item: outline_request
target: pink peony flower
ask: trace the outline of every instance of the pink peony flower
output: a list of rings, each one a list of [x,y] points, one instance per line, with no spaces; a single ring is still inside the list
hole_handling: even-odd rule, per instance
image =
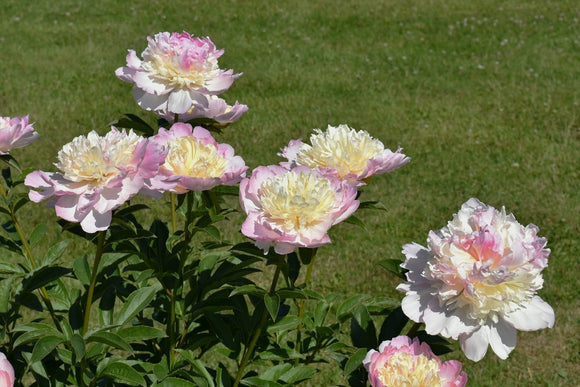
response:
[[[279,155],[288,159],[289,163],[281,163],[282,165],[291,167],[297,165],[302,165],[323,170],[325,174],[329,174],[357,185],[365,184],[362,180],[374,175],[392,171],[408,163],[411,159],[401,153],[401,147],[395,152],[384,148],[383,143],[372,137],[365,131],[357,131],[343,124],[335,127],[329,125],[325,133],[316,128],[314,133],[310,138],[311,145],[303,143],[300,139],[290,141],[287,147],[283,148]]]
[[[406,336],[398,336],[389,341],[382,342],[379,348],[379,352],[371,349],[367,354],[363,363],[369,374],[369,380],[372,387],[401,387],[410,386],[425,387],[464,387],[467,382],[467,376],[465,372],[461,371],[462,365],[459,361],[451,360],[443,363],[432,351],[427,343],[420,343],[418,338],[412,339]]]
[[[10,118],[8,117],[0,117],[0,155],[8,154],[13,148],[20,148],[28,145],[34,141],[39,137],[38,133],[34,131],[33,124],[28,123],[29,119],[28,114],[27,116]]]
[[[429,233],[428,248],[413,243],[403,246],[403,252],[407,258],[401,266],[408,269],[407,281],[396,288],[406,293],[402,303],[403,310],[407,316],[417,322],[425,323],[427,333],[459,339],[462,349],[470,360],[478,361],[483,358],[489,345],[500,358],[505,359],[516,345],[517,330],[530,331],[553,326],[555,317],[552,308],[535,294],[543,285],[541,272],[547,265],[547,260],[550,250],[545,248],[546,239],[537,236],[538,227],[531,224],[525,227],[518,223],[512,214],[506,215],[504,207],[501,212],[473,198],[466,202],[446,227]]]
[[[11,387],[14,385],[15,377],[14,370],[10,362],[9,362],[4,354],[0,352],[0,387]]]
[[[239,156],[234,156],[234,150],[229,144],[218,144],[208,131],[201,127],[192,128],[190,124],[176,123],[168,130],[160,128],[158,134],[150,139],[166,149],[168,153],[164,162],[159,170],[159,178],[176,180],[176,184],[170,191],[181,194],[190,191],[199,191],[208,190],[218,185],[235,185],[244,177],[247,168],[243,159]]]
[[[192,108],[187,112],[179,115],[178,120],[180,122],[186,122],[195,119],[206,118],[216,121],[216,125],[222,127],[229,125],[239,119],[248,109],[247,105],[240,104],[237,102],[232,106],[227,104],[226,101],[216,96],[209,95],[194,102]],[[166,112],[159,112],[159,115],[170,123],[175,123],[175,114],[170,113]]]
[[[117,68],[116,75],[123,81],[134,83],[133,91],[135,100],[142,108],[158,112],[163,111],[173,114],[180,114],[187,113],[195,103],[203,104],[205,95],[217,95],[227,90],[240,74],[233,74],[233,70],[221,70],[218,65],[218,58],[223,54],[223,50],[217,50],[214,44],[209,37],[203,38],[192,37],[187,32],[175,33],[162,32],[148,38],[149,45],[142,53],[143,60],[139,59],[134,50],[129,50],[127,57],[127,67]]]
[[[248,215],[242,226],[242,233],[255,240],[255,245],[267,253],[270,246],[274,246],[276,253],[281,254],[291,253],[295,247],[318,247],[331,241],[327,233],[330,227],[349,217],[358,207],[359,203],[356,199],[356,188],[332,176],[324,176],[318,171],[302,166],[289,170],[279,166],[271,165],[255,168],[250,179],[243,179],[240,185],[240,201],[244,210]]]
[[[163,163],[165,154],[158,145],[130,131],[119,132],[115,127],[103,138],[93,131],[86,136],[78,136],[59,150],[57,166],[61,172],[50,172],[36,171],[29,174],[24,181],[26,185],[40,190],[28,192],[30,200],[37,202],[53,197],[46,205],[54,207],[58,216],[72,222],[80,222],[84,231],[91,233],[107,229],[110,224],[113,211],[142,190],[146,190],[149,194],[160,196],[160,192],[149,192],[147,185],[150,179],[156,176],[159,166]]]

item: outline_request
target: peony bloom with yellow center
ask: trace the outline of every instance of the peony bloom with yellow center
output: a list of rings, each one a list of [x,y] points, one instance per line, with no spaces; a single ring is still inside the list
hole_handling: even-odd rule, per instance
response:
[[[29,191],[29,198],[36,203],[52,197],[47,206],[54,206],[58,216],[68,221],[80,223],[85,232],[92,233],[107,229],[111,223],[112,211],[141,191],[154,196],[159,196],[161,192],[151,191],[150,180],[156,176],[160,165],[164,160],[165,154],[159,146],[136,134],[132,130],[128,132],[113,129],[104,136],[99,136],[94,130],[86,136],[78,136],[59,150],[57,167],[62,172],[51,172],[35,171],[26,176],[25,182],[27,186],[37,189]]]
[[[412,339],[406,336],[398,336],[389,341],[384,341],[379,348],[379,352],[370,350],[362,363],[368,372],[369,380],[372,387],[464,387],[467,382],[467,374],[461,370],[462,366],[460,362],[453,360],[443,363],[432,351],[427,343],[420,343],[418,338]]]
[[[244,177],[247,168],[243,159],[239,156],[234,156],[234,150],[229,144],[218,144],[208,131],[201,127],[196,127],[183,123],[176,123],[168,130],[160,128],[158,134],[150,139],[166,149],[167,155],[164,164],[160,167],[158,176],[154,181],[164,180],[174,182],[174,187],[167,190],[180,194],[189,191],[201,191],[208,190],[218,185],[235,185]]]
[[[283,148],[280,156],[288,158],[288,163],[281,164],[291,167],[297,165],[303,165],[312,168],[318,168],[327,173],[357,185],[364,184],[363,180],[368,178],[375,174],[390,172],[408,163],[410,159],[401,152],[401,147],[395,152],[385,148],[382,142],[370,136],[368,132],[362,130],[357,131],[344,124],[337,127],[329,126],[325,132],[315,128],[315,132],[310,138],[311,145],[303,143],[300,139],[291,141],[287,147]]]
[[[255,240],[255,244],[266,253],[273,246],[277,254],[289,254],[297,247],[317,247],[331,242],[327,233],[330,227],[349,217],[358,207],[359,203],[356,199],[356,188],[332,176],[325,176],[319,171],[304,167],[297,167],[289,171],[281,166],[272,165],[257,167],[253,172],[251,178],[242,180],[240,187],[240,202],[248,216],[242,226],[242,233]]]
[[[8,154],[13,148],[20,148],[28,145],[34,141],[39,137],[38,133],[34,131],[33,124],[29,124],[29,119],[28,115],[23,117],[16,117],[12,118],[8,117],[0,117],[0,155]]]
[[[545,248],[546,239],[537,236],[538,228],[534,225],[522,226],[511,214],[506,215],[505,208],[499,211],[473,198],[464,204],[447,226],[437,231],[431,231],[428,238],[428,248],[415,244],[407,244],[402,249],[407,258],[401,266],[407,269],[407,281],[396,288],[406,293],[402,303],[403,312],[414,321],[425,323],[426,333],[459,339],[462,349],[470,360],[478,361],[483,358],[489,345],[500,358],[505,359],[514,348],[517,340],[517,330],[531,331],[554,326],[554,310],[535,293],[544,285],[541,272],[547,265],[547,260],[550,250]]]
[[[161,32],[152,37],[148,37],[148,46],[143,52],[141,61],[137,56],[134,50],[129,50],[127,57],[127,66],[116,69],[116,76],[126,82],[134,83],[133,91],[135,100],[142,108],[158,112],[163,111],[169,114],[182,114],[188,112],[196,101],[202,101],[205,95],[217,95],[227,90],[240,74],[233,75],[233,70],[220,70],[217,59],[223,54],[223,50],[217,50],[214,44],[209,37],[201,38],[193,37],[186,32],[180,33]]]

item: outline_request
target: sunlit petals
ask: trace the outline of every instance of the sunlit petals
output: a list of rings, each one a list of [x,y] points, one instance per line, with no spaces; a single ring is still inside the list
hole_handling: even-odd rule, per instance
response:
[[[20,148],[28,145],[34,141],[39,137],[38,133],[34,131],[33,124],[29,124],[29,119],[28,115],[23,117],[0,117],[0,155],[8,154],[13,148]]]
[[[4,354],[0,352],[0,387],[13,387],[15,380],[15,373],[13,367]]]
[[[362,180],[374,175],[392,171],[408,163],[410,159],[402,153],[400,148],[395,152],[384,148],[383,143],[372,137],[365,131],[357,131],[343,124],[337,127],[329,126],[325,132],[315,128],[315,132],[310,138],[310,145],[304,143],[300,140],[293,140],[283,149],[280,155],[288,159],[288,166],[301,165],[320,169],[327,173],[357,185],[365,184]]]
[[[306,167],[298,167],[290,171],[280,166],[271,165],[256,168],[253,172],[251,178],[242,180],[240,187],[240,202],[248,216],[242,227],[243,234],[257,241],[256,245],[266,252],[272,245],[278,254],[287,254],[293,251],[295,247],[317,247],[330,242],[327,232],[331,226],[345,219],[355,211],[359,203],[356,199],[356,189],[334,177],[328,177]]]
[[[107,229],[111,222],[112,211],[140,192],[151,178],[155,177],[160,165],[164,160],[165,154],[159,146],[130,131],[126,132],[114,128],[104,136],[99,136],[94,130],[86,136],[80,136],[64,146],[59,153],[57,166],[61,171],[56,173],[37,171],[28,174],[25,180],[26,185],[37,190],[30,190],[29,197],[34,203],[51,198],[47,205],[55,208],[57,215],[68,221],[80,223],[84,231],[91,233]]]
[[[536,235],[537,227],[533,225],[521,226],[512,215],[485,205],[476,199],[470,199],[444,228],[429,233],[428,248],[415,244],[405,245],[403,251],[407,258],[402,267],[408,269],[406,282],[396,288],[406,293],[402,303],[403,310],[407,316],[417,322],[424,322],[428,333],[459,339],[467,357],[476,361],[483,357],[489,345],[500,358],[506,358],[516,345],[516,330],[534,330],[554,326],[554,313],[551,307],[535,294],[543,285],[541,271],[547,264],[549,249],[545,248],[546,240]]]
[[[464,387],[468,379],[466,373],[461,370],[462,366],[460,362],[452,360],[444,363],[434,354],[426,343],[422,343],[416,338],[412,339],[406,336],[398,336],[389,341],[384,341],[379,348],[379,352],[372,350],[368,352],[363,362],[368,374],[371,387],[390,387],[394,386],[409,387]]]
[[[202,96],[196,100],[188,111],[182,114],[179,114],[179,122],[185,122],[196,119],[209,119],[215,121],[212,125],[220,127],[226,126],[238,120],[249,108],[245,105],[241,104],[236,101],[234,105],[228,105],[225,100],[215,96],[207,95],[209,96]],[[175,119],[175,114],[168,112],[159,112],[160,116],[172,124]]]

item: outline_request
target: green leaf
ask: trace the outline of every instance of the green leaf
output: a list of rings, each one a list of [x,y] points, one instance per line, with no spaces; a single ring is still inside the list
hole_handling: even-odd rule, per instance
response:
[[[59,258],[63,253],[67,247],[73,240],[68,239],[59,242],[52,246],[50,248],[43,258],[43,265],[49,265],[55,260]]]
[[[12,293],[14,288],[14,284],[19,277],[12,276],[14,277],[9,277],[0,282],[0,313],[7,313],[10,308],[10,302],[12,299]]]
[[[42,287],[55,280],[71,272],[71,270],[66,268],[55,266],[43,266],[32,271],[22,282],[20,293],[32,292],[32,291]]]
[[[119,361],[109,363],[102,371],[98,376],[106,376],[111,378],[119,382],[135,386],[143,386],[147,385],[146,381],[141,374],[132,367],[126,363]]]
[[[19,245],[12,240],[0,235],[0,247],[4,248],[10,251],[14,252],[18,254],[23,255],[22,251]]]
[[[207,383],[207,385],[211,387],[215,387],[212,377],[201,360],[194,356],[193,352],[189,351],[179,351],[178,359],[182,358],[189,362],[193,371],[198,375],[202,376]]]
[[[51,336],[46,336],[39,339],[33,349],[30,364],[41,360],[49,354],[60,344],[64,341],[64,337],[55,335],[49,335]]]
[[[361,202],[359,205],[358,210],[367,209],[371,209],[383,211],[388,211],[384,204],[381,203],[377,201],[364,201],[366,202]]]
[[[377,336],[375,327],[371,317],[367,309],[364,305],[358,305],[353,312],[353,316],[351,320],[351,338],[353,345],[359,348],[364,348],[369,349],[377,347]]]
[[[124,304],[122,308],[119,312],[117,316],[116,323],[118,325],[122,325],[128,322],[137,314],[145,308],[151,301],[154,297],[156,292],[159,290],[159,286],[150,286],[141,288],[133,292],[127,299]]]
[[[368,352],[368,349],[364,348],[360,348],[351,356],[345,365],[344,370],[345,375],[349,375],[350,374],[356,369],[361,366],[362,366],[362,363]]]
[[[270,294],[265,294],[264,297],[264,302],[267,309],[273,321],[276,321],[277,316],[280,303],[280,297],[276,294],[268,295]]]
[[[253,284],[249,284],[251,285],[246,285],[235,287],[230,294],[230,296],[233,296],[239,294],[250,294],[256,296],[261,297],[266,294],[265,290]]]
[[[296,329],[300,323],[300,318],[297,316],[285,316],[278,321],[274,324],[269,326],[266,328],[267,332],[272,333],[278,333],[291,330]]]
[[[364,230],[366,231],[367,230],[366,226],[362,220],[357,217],[353,215],[352,215],[343,221],[346,223],[349,223],[360,227]]]
[[[379,260],[378,264],[385,269],[396,276],[404,280],[406,280],[405,272],[408,271],[400,266],[403,262],[403,261],[396,259],[385,259],[380,261]]]
[[[127,351],[133,353],[132,347],[118,334],[111,332],[99,331],[92,334],[86,338],[86,343],[97,342],[102,343],[110,346],[116,348]]]
[[[84,286],[89,286],[91,277],[91,270],[86,256],[83,256],[76,259],[73,264],[73,270],[76,277]]]
[[[79,334],[76,333],[72,335],[71,340],[71,347],[73,348],[75,355],[76,359],[81,360],[85,353],[85,343],[83,339]]]
[[[175,377],[168,377],[159,383],[154,385],[154,386],[159,387],[198,387],[197,385],[192,382],[188,381],[187,380]]]
[[[21,170],[20,166],[16,159],[9,154],[2,154],[4,155],[0,155],[0,160],[7,164],[8,165],[17,169],[17,170]]]
[[[142,133],[145,137],[149,137],[155,134],[155,132],[153,128],[143,120],[139,117],[133,114],[125,114],[125,117],[121,118],[110,123],[109,126],[114,126],[118,128],[125,128],[134,129],[134,131]]]
[[[48,230],[48,226],[45,224],[38,224],[32,232],[29,239],[29,243],[30,247],[34,247],[42,238]]]
[[[379,336],[379,342],[382,342],[386,340],[390,340],[395,337],[400,335],[400,334],[409,320],[409,319],[404,313],[401,307],[398,307],[390,313],[382,324]]]
[[[294,367],[289,370],[280,377],[279,379],[291,385],[294,385],[299,383],[310,378],[317,373],[317,369],[315,367],[307,366],[300,366],[298,367]]]
[[[268,369],[258,376],[262,379],[265,380],[276,381],[281,378],[282,375],[292,368],[292,364],[283,363],[268,368]]]
[[[258,377],[249,377],[242,380],[245,384],[252,386],[261,387],[284,387],[284,385],[278,383],[273,381],[267,380],[262,379]]]
[[[346,316],[349,311],[356,305],[360,304],[366,297],[365,295],[360,295],[360,294],[351,297],[344,301],[337,309],[337,310],[336,314],[339,319],[341,319]]]
[[[120,336],[127,342],[144,341],[152,339],[162,338],[167,336],[165,332],[159,329],[153,327],[145,326],[134,326],[121,329],[116,333]]]

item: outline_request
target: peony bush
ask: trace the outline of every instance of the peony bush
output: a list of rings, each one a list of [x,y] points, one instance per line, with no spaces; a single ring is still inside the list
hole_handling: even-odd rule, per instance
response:
[[[25,117],[0,118],[0,158],[4,163],[0,208],[7,237],[0,237],[0,245],[16,258],[0,263],[0,316],[2,347],[0,355],[0,386],[24,385],[47,386],[289,386],[311,383],[321,369],[334,368],[350,386],[466,386],[467,374],[458,360],[441,361],[440,356],[451,351],[452,340],[457,340],[468,359],[480,361],[490,346],[497,356],[505,360],[516,345],[517,333],[553,327],[555,311],[537,295],[550,251],[535,225],[523,226],[511,215],[470,198],[445,227],[429,233],[426,247],[413,242],[402,247],[406,260],[388,259],[379,263],[391,273],[392,285],[405,294],[402,301],[383,296],[320,294],[309,282],[320,247],[331,242],[329,230],[343,222],[361,224],[355,213],[360,209],[382,209],[360,189],[378,175],[392,172],[411,161],[399,148],[393,152],[368,133],[343,124],[313,131],[308,144],[297,138],[281,150],[279,165],[258,166],[248,175],[246,163],[228,143],[219,143],[212,133],[222,133],[249,109],[237,101],[232,106],[220,97],[241,74],[219,68],[218,59],[223,54],[210,39],[164,31],[150,38],[140,58],[130,49],[126,66],[116,70],[117,78],[133,84],[133,96],[140,108],[157,116],[158,128],[151,127],[136,115],[126,114],[103,136],[94,131],[73,139],[58,152],[55,172],[21,168],[13,154],[14,149],[30,145],[39,135]],[[32,201],[55,209],[63,238],[38,257],[33,249],[44,237],[49,225],[20,225],[19,210]],[[232,196],[238,199],[246,218],[237,226],[245,240],[237,244],[227,240],[222,229],[232,224]],[[66,248],[79,238],[89,241],[93,251],[71,260]],[[149,200],[160,200],[166,205],[149,208]],[[130,200],[144,195],[138,204]]]

